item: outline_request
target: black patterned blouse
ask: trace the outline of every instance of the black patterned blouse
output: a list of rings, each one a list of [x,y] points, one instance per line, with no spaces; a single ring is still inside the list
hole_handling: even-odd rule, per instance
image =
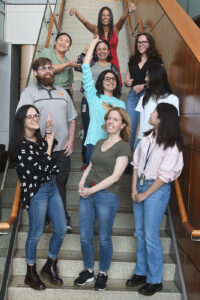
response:
[[[56,175],[59,171],[54,159],[46,153],[48,145],[46,141],[43,138],[42,141],[39,145],[24,138],[22,142],[17,148],[16,170],[20,181],[22,196],[21,198],[27,209],[29,208],[31,199],[38,191],[41,185],[51,179],[51,175]]]

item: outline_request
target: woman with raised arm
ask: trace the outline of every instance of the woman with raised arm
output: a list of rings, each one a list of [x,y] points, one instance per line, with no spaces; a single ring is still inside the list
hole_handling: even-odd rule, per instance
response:
[[[126,287],[132,287],[146,283],[138,289],[138,292],[144,295],[152,295],[163,288],[162,284],[163,278],[163,252],[160,237],[160,228],[164,214],[170,198],[171,182],[180,176],[183,167],[182,142],[182,136],[180,130],[178,111],[173,105],[166,103],[159,103],[150,116],[149,122],[154,128],[145,134],[135,151],[134,156],[134,168],[132,184],[132,192],[133,206],[135,225],[135,233],[137,241],[137,261],[133,277],[126,282]]]
[[[74,282],[75,285],[81,286],[94,280],[94,247],[93,242],[95,217],[97,218],[99,241],[100,248],[99,257],[100,263],[99,270],[94,287],[95,290],[105,290],[107,285],[108,275],[107,273],[109,269],[112,257],[113,250],[111,233],[114,221],[119,205],[118,196],[119,184],[119,180],[127,165],[130,153],[130,147],[127,142],[130,135],[130,121],[125,110],[118,107],[112,107],[106,114],[104,118],[106,123],[102,126],[109,136],[105,139],[100,139],[94,148],[89,166],[84,172],[79,184],[80,203],[79,218],[81,246],[85,269],[80,273],[78,278]]]
[[[119,33],[123,26],[125,21],[128,16],[129,12],[134,12],[136,8],[134,4],[135,3],[129,2],[128,6],[124,11],[122,15],[116,24],[113,24],[113,15],[112,10],[108,7],[102,7],[99,12],[98,19],[98,25],[91,24],[76,8],[72,8],[69,13],[71,16],[75,15],[82,24],[91,32],[95,35],[98,34],[100,38],[100,39],[108,41],[110,45],[111,51],[112,59],[111,63],[115,64],[118,68],[120,72],[120,70],[119,63],[117,54],[118,38]],[[121,74],[120,76],[120,83],[122,86]]]
[[[131,89],[127,98],[126,103],[126,110],[128,113],[131,120],[131,150],[133,151],[135,141],[136,131],[138,123],[139,117],[139,113],[135,109],[141,96],[144,95],[146,84],[145,80],[146,74],[147,69],[150,64],[155,63],[163,64],[161,57],[157,50],[155,46],[155,42],[152,36],[148,33],[142,33],[137,36],[135,43],[135,53],[130,57],[126,74],[125,81],[125,85]]]
[[[111,63],[112,57],[110,53],[110,47],[109,43],[105,40],[102,40],[98,41],[94,49],[92,59],[90,62],[90,65],[92,73],[92,77],[94,81],[95,85],[97,79],[101,72],[110,69],[114,72],[115,72],[118,77],[119,75],[119,71],[116,65],[115,65]],[[84,131],[82,143],[82,149],[83,165],[81,169],[83,170],[87,167],[86,160],[86,147],[84,146],[85,140],[87,133],[88,128],[90,119],[89,118],[89,110],[87,102],[87,100],[84,95],[81,102],[81,113],[83,124],[83,129]],[[82,53],[78,56],[77,61],[78,64],[82,65],[86,54],[88,49],[88,47],[86,47]],[[82,72],[81,65],[79,68],[75,68],[76,71]],[[81,87],[80,91],[83,93],[85,92],[81,83]]]
[[[104,116],[108,109],[114,106],[125,108],[125,103],[117,98],[121,96],[121,89],[119,79],[115,72],[110,69],[102,71],[98,77],[95,86],[90,66],[90,62],[93,54],[94,49],[99,40],[99,36],[94,36],[92,39],[82,65],[82,78],[84,90],[89,108],[90,120],[87,134],[85,142],[85,146],[87,147],[86,154],[86,162],[88,166],[89,164],[93,148],[98,140],[107,136],[106,132],[100,127],[104,122]]]
[[[54,161],[51,156],[53,146],[55,142],[54,137],[55,131],[51,133],[53,122],[49,115],[47,120],[46,133],[45,139],[42,138],[40,131],[40,126],[39,122],[40,116],[39,112],[36,107],[29,105],[23,105],[17,112],[15,118],[12,136],[9,149],[10,157],[15,163],[17,174],[20,181],[22,202],[26,207],[28,211],[29,225],[29,230],[25,247],[25,253],[27,265],[27,271],[24,282],[32,288],[38,290],[44,290],[47,286],[41,281],[36,269],[36,257],[37,245],[42,235],[45,221],[47,213],[53,226],[53,234],[50,240],[48,258],[47,260],[40,273],[52,283],[56,285],[63,285],[62,279],[58,276],[57,257],[67,230],[66,223],[65,213],[62,201],[56,185],[55,176],[59,171]]]

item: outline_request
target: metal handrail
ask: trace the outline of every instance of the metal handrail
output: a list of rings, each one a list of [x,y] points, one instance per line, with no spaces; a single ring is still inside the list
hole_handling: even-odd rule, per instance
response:
[[[130,33],[130,35],[135,35],[135,32],[139,25],[140,29],[140,33],[143,33],[144,31],[144,27],[146,26],[144,26],[141,18],[139,18],[138,22],[135,27],[134,29],[133,26],[133,21],[131,16],[129,13],[128,18],[128,25]],[[124,1],[124,5],[127,9],[128,5],[129,0],[122,0]],[[132,0],[130,1],[134,3],[134,1]]]
[[[53,13],[52,12],[51,17],[49,25],[49,28],[46,41],[45,46],[45,48],[48,48],[49,46],[51,36],[54,23],[55,18],[55,14]]]
[[[62,0],[60,8],[59,16],[58,23],[58,29],[60,30],[62,18],[64,7],[65,0]]]
[[[183,199],[183,197],[179,181],[177,178],[175,181],[175,188],[179,210],[181,217],[182,223],[185,229],[191,236],[191,240],[196,241],[200,241],[200,230],[195,229],[189,222],[185,206]]]
[[[0,230],[10,230],[11,226],[15,220],[17,218],[19,205],[20,201],[21,191],[20,187],[20,183],[18,180],[17,184],[14,198],[14,202],[13,202],[11,214],[7,222],[1,223],[0,224]]]

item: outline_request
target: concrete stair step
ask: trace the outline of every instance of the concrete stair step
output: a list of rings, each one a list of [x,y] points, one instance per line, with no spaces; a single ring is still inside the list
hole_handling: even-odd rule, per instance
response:
[[[129,257],[126,253],[114,253],[111,265],[109,270],[108,275],[110,279],[126,279],[130,278],[133,273],[133,270],[135,266],[135,255],[131,253]],[[83,263],[82,258],[81,251],[60,251],[58,259],[58,267],[60,271],[60,276],[68,277],[76,277],[83,268]],[[26,270],[25,253],[23,249],[17,251],[13,259],[13,275],[26,275]],[[175,275],[175,265],[171,258],[167,254],[164,257],[164,269],[163,276],[164,280],[173,280]],[[37,270],[40,270],[44,264],[48,255],[48,250],[42,250],[38,249],[37,254]],[[98,258],[99,256],[97,252],[95,255],[95,263],[94,268],[96,274],[98,271]]]
[[[122,252],[127,253],[131,253],[136,251],[136,238],[131,235],[130,234],[130,230],[124,231],[122,229],[119,231],[114,228],[112,238],[114,251]],[[81,250],[80,241],[80,237],[79,233],[77,229],[75,229],[75,233],[67,234],[63,242],[61,250],[79,251]],[[23,225],[19,230],[18,235],[18,249],[24,249],[27,237],[28,227],[27,225]],[[38,244],[38,249],[48,249],[50,240],[52,233],[50,229],[47,229],[43,234],[41,239]],[[167,235],[165,231],[161,231],[161,239],[165,255],[168,254],[170,250],[171,240],[169,236]],[[94,238],[94,245],[96,251],[99,247],[98,242],[98,237],[95,233]],[[130,235],[124,235],[127,231]]]
[[[113,229],[117,229],[116,230],[120,229],[124,230],[125,229],[132,230],[133,232],[134,228],[134,218],[132,212],[132,208],[130,211],[126,208],[123,207],[120,211],[127,211],[125,212],[118,212],[115,218]],[[69,206],[67,207],[69,208],[68,210],[71,220],[72,226],[78,227],[79,225],[78,206],[73,206],[75,207]],[[28,225],[28,215],[25,209],[22,212],[22,224],[24,225]],[[161,226],[161,230],[165,230],[166,226],[166,216],[164,216]],[[72,208],[74,209],[76,210],[72,210]]]
[[[107,290],[102,293],[93,290],[94,282],[89,283],[84,286],[80,288],[73,285],[75,277],[67,278],[63,277],[64,282],[63,286],[58,287],[50,283],[42,278],[46,285],[47,289],[43,291],[39,292],[29,288],[24,283],[24,276],[14,276],[8,289],[8,300],[38,300],[38,296],[42,300],[61,300],[65,299],[74,300],[102,300],[102,298],[109,300],[128,300],[132,299],[137,300],[142,300],[146,299],[135,290],[137,289],[130,288],[126,288],[125,285],[126,280],[115,280],[109,278]],[[160,291],[153,296],[153,300],[181,300],[181,295],[176,285],[171,281],[164,281],[163,286],[163,290]]]

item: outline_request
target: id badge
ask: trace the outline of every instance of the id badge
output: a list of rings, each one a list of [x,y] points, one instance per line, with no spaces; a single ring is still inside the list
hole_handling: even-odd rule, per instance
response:
[[[141,175],[139,178],[139,183],[142,187],[144,185],[145,181],[145,176],[146,175],[142,174]]]
[[[82,113],[85,113],[86,111],[86,104],[83,104],[82,109]]]

